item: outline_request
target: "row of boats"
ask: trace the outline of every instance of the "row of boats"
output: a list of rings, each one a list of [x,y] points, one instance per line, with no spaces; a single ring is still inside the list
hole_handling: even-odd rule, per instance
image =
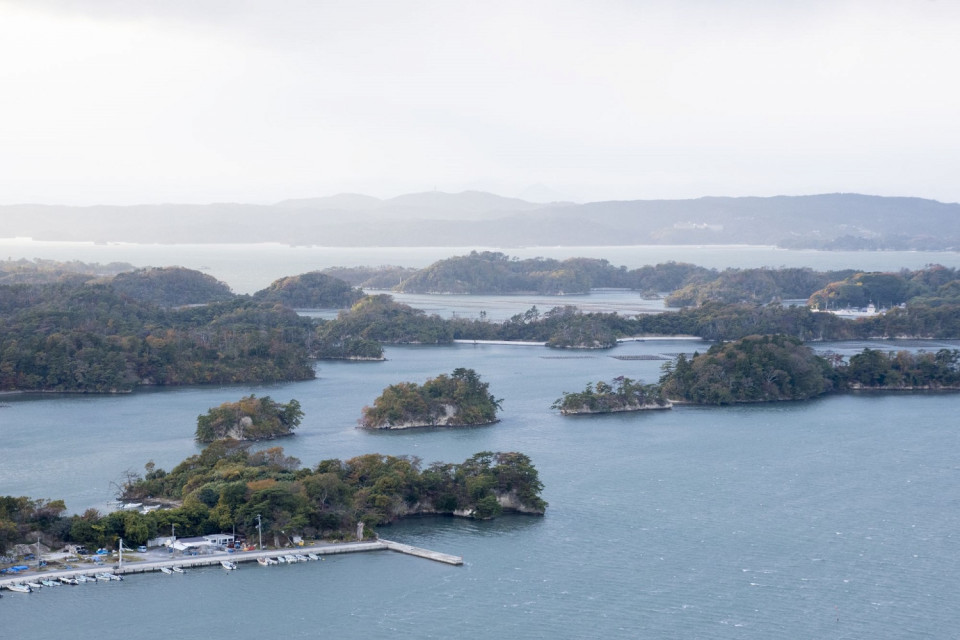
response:
[[[56,580],[52,579],[6,584],[4,588],[15,592],[28,593],[46,587],[51,587],[65,585],[77,585],[87,582],[110,581],[119,581],[123,579],[121,575],[103,572],[92,575],[78,575],[74,577],[60,577]],[[287,564],[320,560],[319,555],[312,553],[306,554],[287,554],[278,556],[274,558],[268,557],[257,557],[257,562],[264,566]],[[177,566],[162,566],[159,570],[165,574],[185,573],[184,568]],[[238,565],[234,562],[226,559],[220,561],[221,566],[227,570],[236,570]]]
[[[27,593],[41,589],[43,587],[54,587],[64,585],[77,585],[88,582],[109,581],[119,581],[123,580],[122,576],[111,573],[100,573],[93,575],[78,575],[74,577],[68,577],[62,576],[57,579],[43,579],[36,581],[31,581],[15,583],[9,583],[3,586],[7,589],[14,592]]]
[[[262,566],[266,566],[286,563],[291,564],[301,562],[315,561],[320,559],[319,555],[312,553],[306,554],[287,554],[279,556],[275,558],[265,557],[261,557],[257,558],[257,562]]]

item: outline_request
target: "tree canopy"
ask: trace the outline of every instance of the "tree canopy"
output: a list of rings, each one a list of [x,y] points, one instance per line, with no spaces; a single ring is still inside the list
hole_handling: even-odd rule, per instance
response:
[[[366,428],[386,429],[419,426],[460,426],[486,424],[496,421],[500,402],[488,390],[488,383],[481,382],[478,374],[473,369],[457,368],[449,375],[443,374],[427,380],[423,385],[407,382],[389,385],[372,405],[364,408],[359,424]]]
[[[227,438],[239,440],[264,440],[290,435],[301,422],[303,415],[299,402],[294,399],[285,404],[275,402],[268,396],[258,398],[252,394],[236,402],[227,402],[209,410],[197,418],[196,439],[202,443]]]

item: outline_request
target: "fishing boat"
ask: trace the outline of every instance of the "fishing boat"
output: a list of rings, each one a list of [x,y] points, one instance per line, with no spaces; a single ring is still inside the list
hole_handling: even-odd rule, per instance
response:
[[[11,583],[6,585],[5,584],[5,588],[11,591],[22,593],[31,593],[32,589],[28,585],[21,583]]]
[[[60,576],[59,579],[60,583],[68,585],[79,585],[80,581],[74,577]]]
[[[279,556],[276,559],[278,563],[286,563],[286,560],[283,555]]]
[[[95,575],[95,580],[98,581],[110,581],[111,579],[110,574],[106,573],[99,573]]]
[[[79,583],[96,582],[96,578],[86,575],[81,575],[78,575],[76,579]]]
[[[49,587],[57,587],[62,585],[59,581],[50,579],[42,579],[40,582],[42,586]]]
[[[311,552],[307,554],[308,559],[311,560],[315,561],[319,560],[319,556],[316,554]]]
[[[295,557],[298,562],[308,562],[309,558],[306,556],[302,554],[296,554]]]
[[[171,567],[171,568],[174,573],[178,573],[181,574],[185,573],[185,571],[182,567],[176,566]]]
[[[220,563],[224,569],[229,570],[236,570],[237,566],[234,562],[227,560],[221,560]]]
[[[295,556],[289,554],[285,554],[283,557],[286,562],[291,564],[294,563],[298,562],[298,561]]]
[[[32,582],[27,582],[26,585],[33,590],[38,590],[42,588],[42,584],[38,582],[34,581],[30,581]]]
[[[160,571],[164,573],[164,574],[171,575],[173,574],[173,570],[169,567],[168,567],[162,566],[164,567],[160,567]]]
[[[121,575],[113,573],[109,573],[111,574],[106,574],[108,575],[110,580],[115,581],[121,581],[124,579]]]

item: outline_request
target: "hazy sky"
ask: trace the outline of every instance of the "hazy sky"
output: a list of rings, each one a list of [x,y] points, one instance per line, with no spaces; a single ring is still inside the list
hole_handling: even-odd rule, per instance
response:
[[[479,189],[537,199],[587,200],[856,192],[960,201],[960,2],[953,0],[783,0],[545,1],[181,0],[0,0],[0,204],[34,202],[71,204],[240,201],[263,203],[349,191],[385,197],[414,191]]]

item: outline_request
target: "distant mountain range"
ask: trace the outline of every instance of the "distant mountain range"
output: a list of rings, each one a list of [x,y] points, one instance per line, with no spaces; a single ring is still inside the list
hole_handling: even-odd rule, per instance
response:
[[[31,237],[38,240],[156,243],[229,243],[274,242],[296,245],[347,246],[436,246],[487,247],[679,244],[735,244],[776,245],[787,248],[843,249],[960,250],[960,204],[921,199],[845,194],[763,197],[707,197],[689,200],[643,200],[582,203],[537,203],[475,191],[456,193],[429,192],[404,195],[385,200],[358,194],[281,201],[272,205],[229,204],[189,205],[175,204],[77,207],[42,205],[0,205],[0,237]]]

